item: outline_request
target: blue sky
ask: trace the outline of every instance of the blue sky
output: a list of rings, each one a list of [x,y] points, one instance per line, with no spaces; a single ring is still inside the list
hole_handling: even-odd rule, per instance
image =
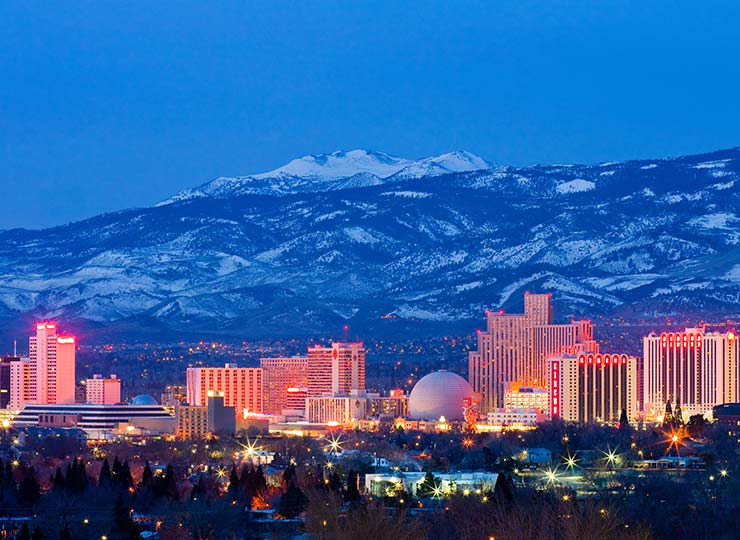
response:
[[[500,164],[585,162],[685,154],[740,145],[740,36],[740,2],[498,1],[489,2],[184,2],[0,2],[0,201],[0,228],[51,226],[126,207],[151,205],[186,187],[197,185],[217,176],[244,174],[272,169],[300,155],[364,147],[413,158],[464,148]]]

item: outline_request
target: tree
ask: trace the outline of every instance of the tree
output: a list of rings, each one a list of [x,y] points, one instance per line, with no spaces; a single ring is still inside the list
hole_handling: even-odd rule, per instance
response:
[[[625,408],[623,408],[620,415],[619,422],[619,430],[622,431],[629,431],[630,427],[628,419],[627,412]]]
[[[142,475],[142,486],[146,488],[146,487],[150,487],[153,485],[153,481],[154,477],[149,462],[147,461],[144,468]]]
[[[345,501],[350,503],[359,501],[361,497],[359,491],[358,487],[359,481],[359,476],[355,471],[351,469],[348,474],[347,482],[347,486],[345,494]]]
[[[28,523],[24,523],[21,528],[17,536],[16,535],[16,540],[31,540],[31,536],[29,528],[27,524]]]
[[[305,494],[296,486],[294,482],[291,483],[287,489],[280,498],[277,509],[279,514],[285,518],[290,519],[297,517],[299,515],[305,510],[308,500]]]
[[[71,532],[69,528],[69,525],[65,523],[64,527],[63,528],[60,532],[60,540],[72,540],[72,537]]]
[[[417,496],[422,497],[427,497],[431,496],[440,489],[441,485],[439,479],[435,477],[431,472],[427,472],[423,480],[418,484],[416,492]]]
[[[44,540],[45,536],[39,526],[35,526],[32,536],[32,540]]]
[[[112,474],[108,460],[105,458],[102,465],[99,476],[98,481],[98,487],[105,489],[109,489],[111,485],[112,481]]]
[[[108,536],[112,540],[140,540],[140,534],[138,526],[132,520],[130,516],[129,511],[124,504],[123,498],[120,494],[116,500],[113,510],[113,527]]]

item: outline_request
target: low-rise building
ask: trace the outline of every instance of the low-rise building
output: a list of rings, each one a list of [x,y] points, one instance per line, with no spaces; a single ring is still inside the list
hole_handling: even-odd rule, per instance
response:
[[[497,408],[487,414],[487,423],[492,426],[510,427],[514,428],[534,426],[547,420],[547,416],[545,412],[534,408]]]
[[[497,473],[480,471],[470,472],[464,471],[434,473],[434,477],[438,480],[440,491],[445,494],[464,494],[481,493],[494,489],[499,475]],[[395,472],[391,473],[365,474],[365,491],[369,494],[376,496],[385,496],[398,491],[402,489],[415,497],[419,486],[424,480],[426,473],[422,472]]]

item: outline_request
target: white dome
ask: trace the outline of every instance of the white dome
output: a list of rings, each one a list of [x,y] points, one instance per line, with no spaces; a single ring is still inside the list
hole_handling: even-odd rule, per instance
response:
[[[427,375],[420,379],[411,391],[409,398],[409,415],[411,419],[436,421],[443,415],[447,420],[464,420],[464,401],[468,398],[472,398],[473,390],[469,383],[459,375],[446,371],[438,371]]]

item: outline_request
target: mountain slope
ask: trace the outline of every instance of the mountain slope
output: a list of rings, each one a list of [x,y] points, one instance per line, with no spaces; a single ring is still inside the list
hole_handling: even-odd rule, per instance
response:
[[[200,332],[238,336],[321,334],[348,322],[358,331],[386,334],[407,331],[469,331],[487,308],[518,309],[522,290],[551,290],[560,315],[616,315],[635,320],[662,315],[701,315],[708,320],[736,316],[740,311],[740,148],[671,159],[583,165],[511,167],[418,176],[415,164],[392,162],[391,168],[402,167],[383,179],[366,168],[321,176],[322,185],[299,191],[295,183],[309,177],[290,176],[290,187],[244,194],[242,189],[218,191],[150,208],[128,210],[42,231],[13,230],[0,233],[0,319],[12,320],[28,316],[53,316],[121,331]],[[454,155],[425,165],[454,168]],[[280,173],[268,178],[249,177],[249,181],[276,181]],[[303,164],[290,163],[291,176]]]
[[[249,194],[278,195],[338,190],[396,182],[404,179],[437,176],[452,173],[492,168],[485,160],[469,152],[459,151],[414,161],[382,153],[363,150],[354,150],[347,152],[340,151],[329,154],[304,156],[270,172],[238,177],[220,177],[197,188],[186,190],[165,201],[161,205],[189,199],[206,197],[225,198]]]

